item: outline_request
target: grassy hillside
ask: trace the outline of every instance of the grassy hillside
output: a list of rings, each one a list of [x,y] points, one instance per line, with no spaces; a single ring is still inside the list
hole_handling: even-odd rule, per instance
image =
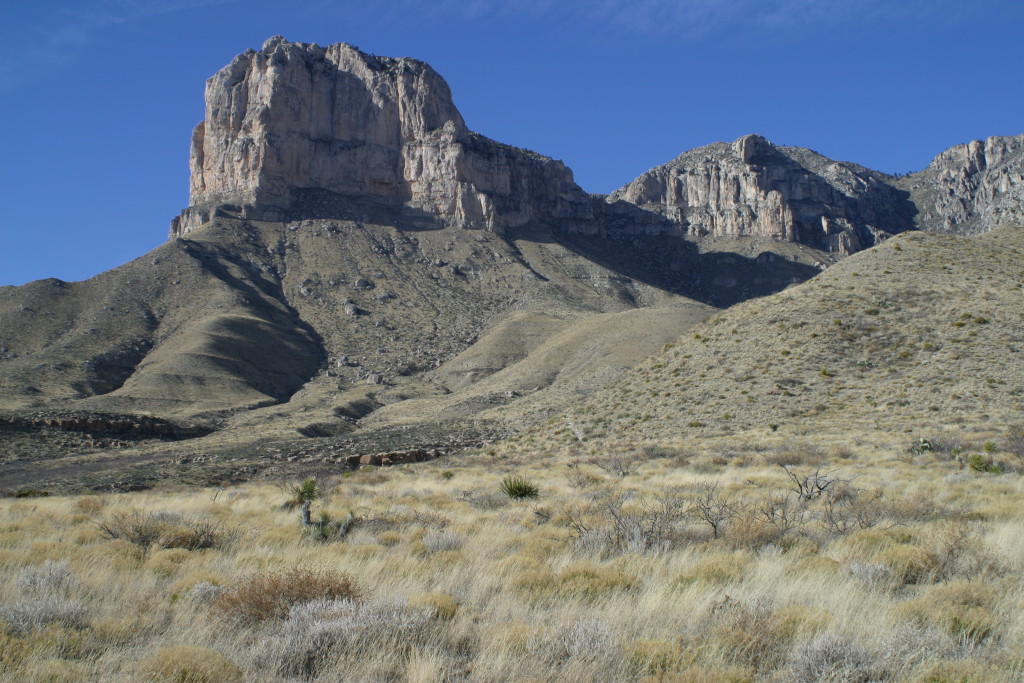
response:
[[[742,303],[708,319],[616,382],[528,438],[552,446],[573,444],[599,448],[649,441],[677,446],[699,438],[723,436],[723,443],[806,435],[842,441],[869,434],[884,434],[901,441],[989,429],[999,431],[1024,413],[1024,228],[1007,227],[980,237],[952,237],[909,232],[840,262],[810,281],[778,294]]]

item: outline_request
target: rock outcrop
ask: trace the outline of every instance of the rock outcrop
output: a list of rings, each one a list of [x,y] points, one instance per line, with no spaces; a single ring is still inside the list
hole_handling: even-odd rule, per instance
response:
[[[984,141],[977,140],[953,147],[939,154],[926,169],[897,180],[897,185],[909,191],[919,212],[916,218],[917,227],[930,231],[963,234],[983,233],[1004,224],[1024,224],[1024,135],[1009,137],[991,137]]]
[[[890,177],[847,162],[836,162],[807,149],[775,146],[759,135],[748,135],[731,143],[717,143],[686,152],[671,162],[648,171],[608,197],[610,202],[622,200],[664,215],[687,234],[699,236],[765,236],[780,240],[797,242],[832,252],[853,253],[876,243],[879,239],[912,227],[914,211],[907,192],[893,187]]]
[[[573,221],[587,218],[592,201],[574,182],[571,171],[561,162],[489,140],[468,130],[443,79],[429,65],[413,59],[376,57],[343,43],[322,47],[273,37],[258,51],[245,51],[206,82],[206,119],[197,126],[192,136],[190,207],[172,222],[171,236],[181,236],[218,215],[277,221],[335,216],[339,209],[360,203],[402,208],[408,221],[417,217],[445,225],[496,231],[534,221]]]
[[[206,118],[192,133],[190,204],[171,224],[171,237],[180,237],[217,216],[279,222],[321,218],[357,220],[410,227],[458,227],[498,232],[532,223],[543,223],[565,234],[762,236],[844,254],[857,252],[894,233],[914,228],[944,232],[977,233],[1007,222],[1024,222],[1024,136],[977,141],[942,152],[926,170],[899,179],[847,162],[837,162],[807,149],[774,145],[756,134],[695,149],[649,171],[602,201],[579,188],[565,164],[532,152],[504,145],[470,131],[454,104],[448,85],[429,65],[413,59],[372,56],[344,43],[322,47],[273,37],[259,51],[247,50],[207,81]]]

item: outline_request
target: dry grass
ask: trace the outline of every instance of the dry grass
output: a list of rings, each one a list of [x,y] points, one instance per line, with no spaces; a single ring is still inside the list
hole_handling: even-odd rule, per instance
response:
[[[244,621],[257,622],[276,617],[281,618],[286,616],[292,607],[317,600],[332,599],[355,599],[359,597],[360,591],[350,576],[323,569],[297,567],[286,570],[260,573],[242,578],[217,597],[214,604],[230,616]]]
[[[810,441],[785,445],[803,464],[786,465],[797,474],[826,473],[845,485],[809,500],[800,500],[793,481],[770,457],[784,445],[733,443],[734,458],[710,472],[701,463],[715,444],[694,442],[685,460],[674,450],[650,451],[625,477],[572,457],[541,462],[479,454],[443,464],[458,475],[446,479],[440,464],[396,467],[383,479],[370,470],[323,482],[326,512],[354,511],[353,528],[343,541],[320,543],[304,538],[295,512],[281,509],[284,495],[276,485],[252,483],[217,492],[198,490],[0,501],[0,677],[12,680],[462,680],[909,681],[946,680],[1006,681],[1024,674],[1021,571],[1024,486],[1018,474],[973,473],[947,454],[926,451],[907,462],[896,449],[851,444],[840,452]],[[141,546],[103,534],[93,522],[140,515],[140,509],[242,530],[235,543],[203,548]],[[515,500],[500,493],[501,480],[511,475],[528,478],[540,487],[540,498]]]

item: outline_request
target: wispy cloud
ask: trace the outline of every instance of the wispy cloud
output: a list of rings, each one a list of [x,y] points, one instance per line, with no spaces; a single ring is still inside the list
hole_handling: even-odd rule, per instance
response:
[[[937,13],[952,4],[944,0],[782,0],[516,0],[436,0],[432,5],[436,14],[464,19],[525,18],[555,23],[604,28],[613,32],[646,35],[674,34],[681,37],[698,37],[738,28],[759,28],[765,30],[784,30],[812,26],[828,26],[842,23],[897,20]],[[398,4],[413,12],[422,9],[423,3],[413,0],[405,0]]]
[[[235,0],[83,0],[55,8],[45,3],[24,3],[21,9],[6,14],[0,50],[0,91],[6,90],[38,74],[40,70],[65,63],[74,58],[76,51],[92,42],[105,28],[152,16],[210,5],[231,2]]]

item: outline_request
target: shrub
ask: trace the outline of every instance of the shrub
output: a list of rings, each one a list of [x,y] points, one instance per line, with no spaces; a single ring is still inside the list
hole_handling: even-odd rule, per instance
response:
[[[184,597],[189,601],[206,604],[213,602],[221,596],[226,590],[225,588],[209,581],[203,581],[194,585],[184,592]]]
[[[226,546],[234,538],[235,533],[214,522],[206,520],[185,518],[172,513],[147,513],[133,511],[113,515],[110,519],[96,524],[104,535],[111,539],[123,539],[142,548],[148,548],[153,545],[164,548],[182,548],[188,550],[194,550]]]
[[[462,547],[463,541],[460,535],[453,532],[447,531],[430,531],[423,537],[422,541],[428,553],[432,554],[437,552],[457,550]]]
[[[538,486],[526,478],[519,476],[508,476],[501,481],[499,487],[502,493],[513,499],[530,499],[539,497],[539,490]]]
[[[1001,469],[994,462],[990,455],[974,454],[968,458],[968,467],[973,471],[981,473],[990,473],[997,474],[1001,473]]]
[[[1001,624],[1001,619],[993,610],[999,600],[999,593],[995,587],[974,581],[959,580],[949,583],[928,587],[919,597],[901,604],[898,612],[921,625],[938,627],[958,641],[977,644],[990,637]]]
[[[327,511],[321,511],[317,520],[303,524],[303,532],[306,537],[316,542],[326,542],[344,539],[352,529],[356,521],[354,516],[350,511],[343,519],[333,519]]]
[[[389,652],[391,657],[413,645],[424,643],[431,633],[429,626],[437,612],[430,607],[412,607],[403,598],[378,598],[362,603],[347,599],[323,599],[297,605],[290,610],[282,634],[269,644],[268,653],[281,673],[311,678],[317,676],[326,663],[339,660],[344,653],[359,654],[370,652]]]
[[[192,646],[175,645],[160,648],[140,662],[138,672],[143,680],[179,683],[230,683],[242,680],[242,672],[239,667],[221,653],[207,648]]]
[[[13,603],[0,607],[0,622],[6,623],[14,633],[21,634],[53,624],[69,628],[83,628],[87,623],[87,610],[84,602],[60,595],[41,595],[19,599]]]
[[[48,560],[40,565],[27,567],[22,570],[14,583],[15,588],[19,593],[29,597],[42,597],[55,595],[66,596],[78,587],[79,583],[67,563]]]
[[[6,623],[14,633],[22,634],[52,624],[69,628],[85,627],[87,614],[85,604],[72,596],[81,585],[66,563],[49,560],[40,565],[23,568],[14,582],[14,587],[21,597],[14,602],[0,607],[0,622]]]
[[[426,607],[433,610],[437,619],[444,621],[449,621],[455,618],[458,611],[459,605],[458,601],[450,595],[443,593],[422,593],[415,596],[410,602],[411,607]]]
[[[796,683],[817,683],[823,681],[838,683],[861,683],[874,679],[871,675],[871,656],[849,639],[827,633],[818,636],[800,645],[793,650],[790,657],[790,680]]]
[[[88,514],[95,514],[99,512],[104,505],[104,500],[99,496],[93,495],[91,496],[85,496],[76,500],[76,508],[81,512]]]
[[[547,629],[536,635],[527,643],[527,650],[552,662],[559,662],[571,659],[582,660],[591,662],[603,659],[610,659],[617,656],[619,648],[615,635],[607,623],[597,619],[579,619],[569,624],[561,625],[552,629]]]
[[[688,524],[689,511],[680,491],[673,489],[649,498],[636,498],[632,492],[617,490],[603,490],[594,493],[591,504],[583,506],[565,505],[560,512],[560,521],[574,532],[579,549],[598,554],[621,552],[642,553],[663,550],[692,536]]]
[[[258,622],[268,619],[286,617],[293,606],[315,600],[359,599],[361,592],[350,575],[323,569],[297,567],[288,570],[259,573],[246,577],[230,587],[215,600],[215,605],[232,616],[243,621]]]
[[[1024,425],[1019,424],[1010,426],[1007,430],[1004,447],[1007,452],[1018,459],[1024,460]]]

